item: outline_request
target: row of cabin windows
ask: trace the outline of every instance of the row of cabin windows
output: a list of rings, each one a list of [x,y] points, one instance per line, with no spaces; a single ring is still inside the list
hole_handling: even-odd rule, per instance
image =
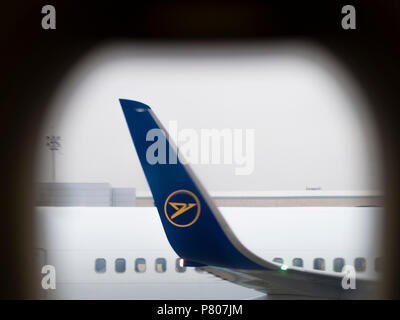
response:
[[[166,272],[167,266],[166,258],[157,258],[155,261],[155,272],[162,273]],[[106,273],[106,260],[103,258],[97,258],[95,261],[95,271],[98,273]],[[357,272],[364,272],[366,269],[366,258],[356,258],[354,261],[354,267]],[[146,270],[146,260],[143,258],[137,258],[135,261],[135,271],[138,273],[144,273]],[[126,260],[123,258],[119,258],[115,260],[115,271],[118,273],[124,273],[126,270]],[[345,260],[342,258],[335,258],[333,261],[333,270],[340,273],[345,265]],[[325,270],[326,268],[325,259],[321,258],[315,258],[313,262],[313,268],[316,270]],[[176,258],[175,267],[176,272],[181,273],[186,272],[186,267],[180,266],[181,258]],[[303,267],[304,263],[302,258],[294,258],[292,261],[292,265],[296,267]],[[382,265],[381,258],[375,258],[375,271],[380,273]],[[275,257],[272,262],[283,264],[284,262],[283,258]],[[197,271],[201,272],[201,269],[196,268]]]
[[[354,260],[354,267],[357,272],[364,272],[366,269],[366,259],[359,257]],[[342,272],[345,265],[345,259],[341,258],[335,258],[333,261],[333,270],[336,272]],[[313,268],[316,270],[326,270],[325,259],[321,258],[315,258],[313,261]],[[292,265],[296,267],[304,267],[303,258],[294,258],[292,261]],[[375,258],[375,271],[380,272],[382,267],[382,263],[381,258]],[[276,257],[272,261],[281,264],[285,263],[284,262],[283,258]]]
[[[105,273],[107,269],[107,264],[106,259],[102,258],[97,258],[95,261],[95,271],[98,273]],[[165,258],[157,258],[155,261],[155,272],[162,273],[166,272],[167,267],[167,263]],[[143,258],[137,258],[135,261],[135,266],[134,268],[137,273],[144,273],[146,270],[146,260]],[[115,261],[115,272],[120,273],[124,273],[126,270],[126,260],[123,258],[117,258]],[[181,273],[186,272],[186,267],[182,267],[180,264],[181,258],[176,259],[175,268],[176,272]]]

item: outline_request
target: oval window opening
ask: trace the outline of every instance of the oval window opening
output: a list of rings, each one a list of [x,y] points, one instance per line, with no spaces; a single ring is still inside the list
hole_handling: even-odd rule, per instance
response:
[[[285,263],[309,271],[342,272],[346,262],[364,277],[374,276],[382,267],[377,257],[381,256],[382,178],[381,148],[368,108],[367,98],[345,69],[321,48],[308,42],[289,42],[261,45],[240,44],[229,46],[196,45],[189,48],[184,43],[168,46],[131,43],[111,43],[90,52],[68,74],[54,97],[37,145],[36,195],[37,248],[91,252],[106,257],[111,266],[107,271],[105,258],[87,257],[88,266],[81,266],[79,260],[48,254],[48,264],[63,260],[66,265],[60,272],[89,267],[95,260],[95,272],[117,277],[131,276],[142,281],[167,272],[167,260],[172,263],[170,271],[178,277],[189,275],[192,269],[181,266],[175,255],[168,256],[154,248],[170,246],[164,237],[158,237],[157,221],[149,212],[154,209],[154,201],[130,136],[119,99],[133,99],[149,105],[151,110],[138,108],[136,117],[156,115],[176,144],[178,152],[188,163],[223,215],[233,232],[246,248],[258,256],[279,264]],[[72,284],[70,293],[59,289],[54,294],[55,298],[84,295],[88,298],[113,296],[104,289],[80,291]],[[187,225],[197,205],[176,200],[170,210]],[[158,150],[152,155],[161,162],[169,165],[169,153]],[[200,279],[209,275],[197,266],[194,275]],[[242,289],[240,297],[252,297],[251,289]],[[200,226],[204,217],[201,213],[198,221],[186,229]],[[357,248],[357,253],[347,252],[352,248]],[[110,258],[110,251],[117,252]]]

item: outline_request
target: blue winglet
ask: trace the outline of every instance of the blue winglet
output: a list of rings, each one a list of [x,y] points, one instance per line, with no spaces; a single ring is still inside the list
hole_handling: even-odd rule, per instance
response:
[[[170,244],[178,255],[193,264],[246,269],[255,269],[276,268],[271,264],[267,263],[247,250],[234,235],[217,208],[188,165],[182,164],[176,154],[176,149],[165,130],[149,106],[136,101],[120,99],[121,104],[131,136],[148,183],[150,187],[161,221]]]

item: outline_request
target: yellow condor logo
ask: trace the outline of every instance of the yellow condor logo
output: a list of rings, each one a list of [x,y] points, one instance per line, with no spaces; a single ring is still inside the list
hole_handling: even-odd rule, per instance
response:
[[[198,220],[200,213],[200,202],[195,194],[187,190],[177,190],[170,194],[167,198],[164,205],[164,212],[169,222],[176,226],[181,227],[187,227],[192,225]],[[184,219],[185,222],[181,223],[177,223],[176,219],[184,214],[192,216],[192,219]],[[186,202],[181,202],[182,200]],[[173,200],[176,199],[176,201]]]

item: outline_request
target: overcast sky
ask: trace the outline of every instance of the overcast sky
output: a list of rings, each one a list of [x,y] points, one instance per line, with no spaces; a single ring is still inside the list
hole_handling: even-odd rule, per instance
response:
[[[137,100],[148,104],[166,127],[171,120],[178,121],[178,130],[192,128],[200,133],[200,129],[255,129],[255,153],[254,172],[249,175],[235,175],[236,165],[194,165],[193,169],[209,191],[270,191],[303,190],[307,187],[320,187],[324,190],[380,190],[380,159],[374,130],[365,108],[367,102],[347,74],[341,72],[341,67],[321,50],[307,44],[289,43],[264,46],[247,46],[209,47],[205,45],[168,47],[119,43],[103,47],[89,54],[65,77],[52,102],[53,107],[43,128],[38,147],[38,168],[37,180],[42,182],[51,181],[51,156],[45,145],[45,134],[61,135],[62,149],[56,156],[57,182],[109,182],[114,187],[135,187],[139,193],[149,190],[132,143],[118,99],[123,98]]]

